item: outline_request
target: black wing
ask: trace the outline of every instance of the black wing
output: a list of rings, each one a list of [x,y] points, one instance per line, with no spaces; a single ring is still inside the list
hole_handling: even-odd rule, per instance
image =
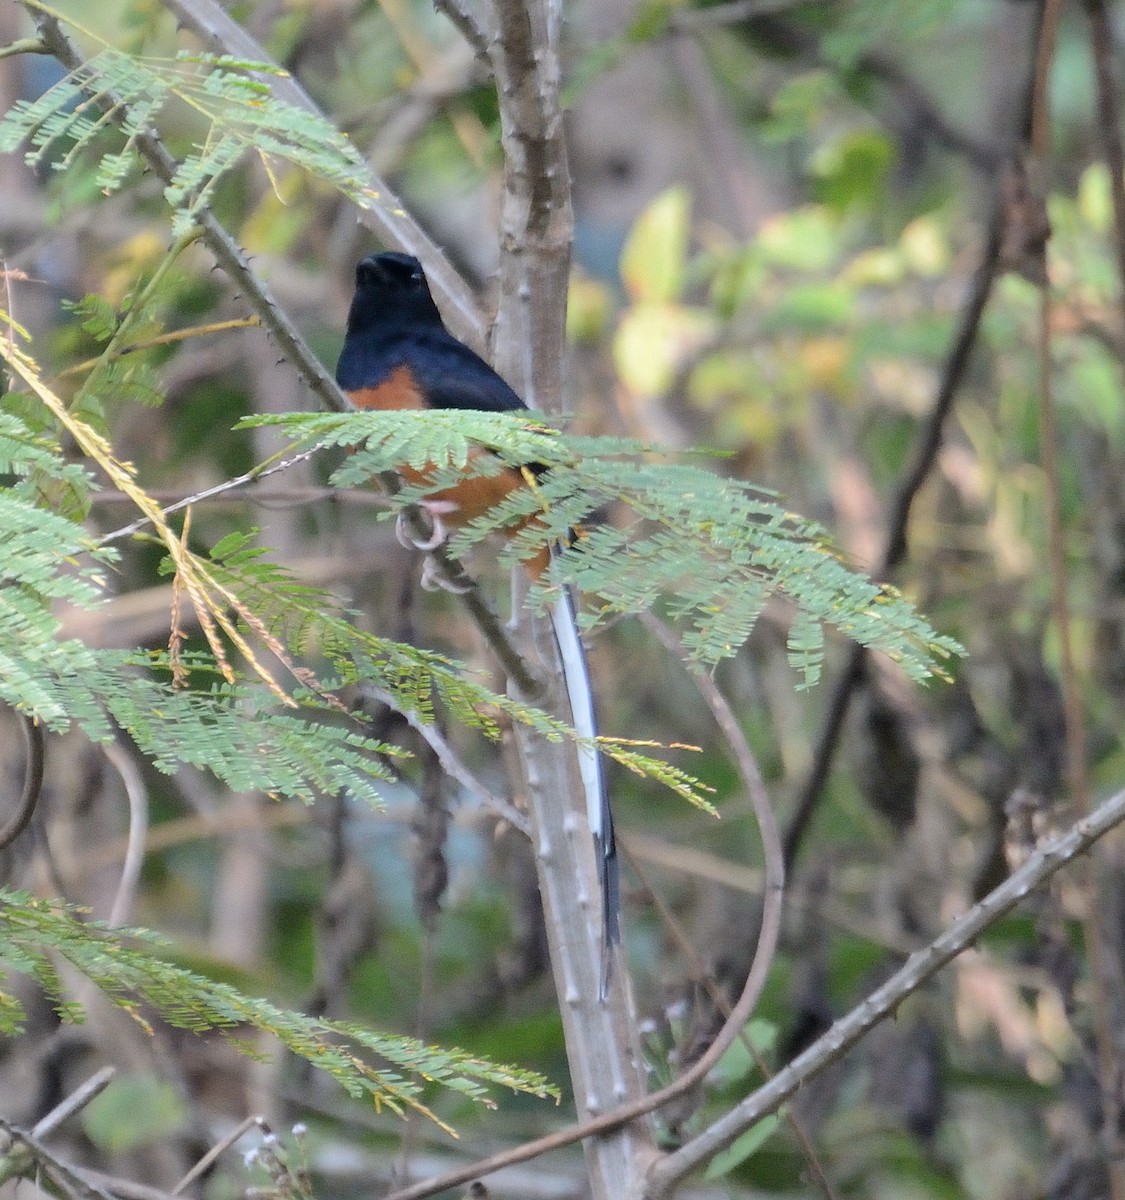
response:
[[[412,338],[406,362],[428,404],[436,409],[464,409],[488,412],[504,412],[522,410],[527,407],[509,385],[476,353],[443,329]]]

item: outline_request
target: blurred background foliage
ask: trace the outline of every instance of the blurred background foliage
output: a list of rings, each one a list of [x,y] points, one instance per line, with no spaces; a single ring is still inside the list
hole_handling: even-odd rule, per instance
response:
[[[1038,5],[1014,0],[725,4],[590,0],[565,6],[576,233],[568,404],[575,429],[720,450],[713,468],[776,489],[791,509],[824,522],[851,562],[880,563],[888,512],[935,399],[1018,128]],[[869,663],[811,822],[796,832],[783,947],[746,1044],[734,1047],[695,1106],[662,1118],[672,1144],[790,1058],[1003,875],[1028,838],[1069,820],[1057,631],[1050,616],[1037,389],[1038,287],[1013,270],[997,282],[938,457],[912,511],[907,556],[894,581],[969,652],[951,683],[916,689],[885,663]],[[378,813],[342,797],[307,808],[223,792],[194,770],[166,779],[137,761],[152,823],[132,920],[172,936],[182,963],[309,1011],[368,1021],[567,1078],[532,869],[524,839],[442,778],[401,719],[371,700],[371,734],[418,752]],[[1106,922],[1111,1026],[1125,1038],[1125,899],[1117,838],[1102,849],[1094,884],[1076,872],[1006,921],[791,1105],[834,1196],[986,1199],[1107,1196],[1091,1045],[1094,1015],[1077,919],[1093,903]],[[1052,72],[1053,159],[1044,173],[1051,227],[1052,340],[1068,572],[1093,784],[1108,792],[1125,781],[1125,422],[1120,369],[1125,340],[1107,168],[1100,160],[1087,18],[1067,5]],[[735,986],[752,950],[761,872],[758,836],[731,756],[688,674],[640,624],[623,621],[596,635],[591,653],[605,732],[702,746],[680,762],[714,788],[719,821],[618,770],[611,784],[627,858],[627,939],[654,1082],[664,1080],[711,1028],[702,972]],[[126,1075],[87,1114],[81,1137],[116,1171],[168,1186],[229,1123],[261,1111],[279,1128],[307,1124],[289,1149],[311,1167],[316,1196],[368,1194],[401,1153],[437,1167],[450,1155],[438,1132],[365,1111],[287,1060],[258,1065],[205,1038],[142,1035],[106,1014],[66,1029],[31,994],[29,1030],[0,1048],[4,1116],[27,1124],[105,1059]],[[474,55],[425,0],[244,0],[229,10],[310,92],[487,296],[495,258],[498,145],[496,101]],[[16,315],[34,333],[37,358],[56,380],[99,348],[67,305],[93,292],[115,312],[163,257],[171,235],[159,184],[143,173],[106,198],[89,155],[32,172],[11,154],[0,159],[0,236]],[[230,478],[278,447],[269,429],[231,430],[242,415],[307,409],[312,402],[259,329],[227,328],[131,354],[121,396],[101,413],[119,453],[167,501]],[[498,682],[455,600],[416,591],[418,561],[395,543],[373,497],[330,492],[319,462],[194,511],[193,545],[252,527],[300,577],[333,590],[372,630],[466,658]],[[355,260],[374,248],[346,199],[301,171],[250,164],[218,185],[213,206],[328,365],[338,353]],[[107,910],[121,868],[127,820],[120,772],[73,734],[51,746],[45,832],[6,865],[10,881]],[[715,672],[759,758],[784,829],[806,781],[830,683],[801,693],[785,660],[784,615],[769,611],[747,649]],[[72,632],[99,646],[161,646],[168,636],[169,591],[150,543],[123,545],[110,605],[72,620]],[[688,1195],[820,1196],[791,1123],[756,1126]],[[60,0],[59,7],[113,47],[158,56],[196,45],[156,0]],[[240,319],[246,306],[196,248],[164,278],[156,332]],[[566,1119],[554,1106],[518,1096],[473,1130],[478,1147],[530,1137]],[[490,1185],[495,1196],[580,1196],[578,1153]],[[49,58],[0,59],[0,101],[34,97],[59,76]],[[251,1166],[230,1160],[206,1183],[209,1196],[285,1186],[267,1153]],[[510,796],[503,753],[452,727],[444,732],[497,795]],[[202,134],[198,117],[181,106],[167,111],[163,133],[177,155]],[[94,498],[90,527],[106,534],[126,510],[109,492]],[[27,18],[11,2],[0,6],[0,42],[27,34]],[[444,1121],[479,1121],[454,1094],[433,1098]],[[690,954],[652,905],[650,888],[677,914]],[[832,645],[827,680],[847,652]]]

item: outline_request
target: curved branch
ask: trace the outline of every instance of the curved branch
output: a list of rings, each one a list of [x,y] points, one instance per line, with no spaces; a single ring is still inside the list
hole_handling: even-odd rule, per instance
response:
[[[129,816],[126,850],[121,874],[109,917],[109,924],[116,927],[126,923],[132,910],[145,852],[145,842],[148,826],[148,796],[142,775],[133,760],[117,742],[109,741],[102,748],[104,756],[119,776],[126,794]]]
[[[44,740],[41,726],[30,715],[18,713],[25,745],[26,759],[24,782],[20,797],[12,814],[0,829],[0,850],[7,848],[27,826],[34,812],[41,794],[45,761]]]

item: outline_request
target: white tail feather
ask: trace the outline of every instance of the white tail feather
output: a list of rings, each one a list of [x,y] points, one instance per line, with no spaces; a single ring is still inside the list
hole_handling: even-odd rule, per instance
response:
[[[597,734],[593,695],[585,652],[578,631],[576,609],[571,591],[565,588],[551,607],[551,619],[560,655],[575,730],[586,742],[578,747],[579,764],[586,805],[588,824],[595,840],[603,913],[603,957],[601,997],[605,997],[608,987],[613,946],[620,940],[618,868],[612,818],[601,757],[592,743]]]

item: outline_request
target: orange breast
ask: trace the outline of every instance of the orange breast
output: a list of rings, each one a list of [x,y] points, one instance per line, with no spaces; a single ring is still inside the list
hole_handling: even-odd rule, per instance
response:
[[[409,368],[405,365],[400,365],[393,370],[386,380],[372,387],[360,388],[347,393],[355,407],[362,409],[395,410],[419,410],[427,407],[423,396],[415,381]]]
[[[443,516],[443,521],[452,528],[457,528],[482,515],[517,488],[526,485],[522,475],[517,469],[508,468],[496,475],[484,477],[475,476],[431,494],[429,499],[449,502],[456,505],[456,510]],[[428,406],[408,367],[403,365],[394,369],[386,380],[375,386],[348,391],[348,397],[358,409],[387,411],[422,410]],[[523,561],[532,578],[537,578],[547,567],[551,555],[546,544]],[[398,471],[404,479],[413,484],[427,483],[428,471],[404,466]],[[519,529],[534,522],[534,517],[521,523]],[[482,448],[470,452],[474,456],[486,453]]]

